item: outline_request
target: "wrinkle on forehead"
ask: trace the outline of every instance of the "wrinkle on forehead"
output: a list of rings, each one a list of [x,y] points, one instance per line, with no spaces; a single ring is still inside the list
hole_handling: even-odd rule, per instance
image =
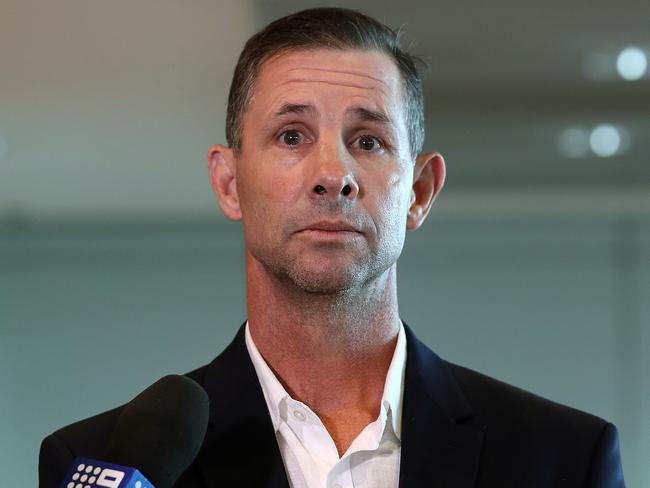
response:
[[[293,82],[315,82],[319,81],[333,85],[346,86],[363,89],[380,91],[384,96],[390,96],[391,92],[402,93],[402,80],[398,68],[393,60],[383,52],[371,50],[347,50],[343,51],[324,49],[316,50],[301,50],[282,53],[265,61],[260,74],[260,78],[272,78],[276,84],[283,84]]]
[[[388,83],[381,79],[382,78],[377,78],[361,72],[342,70],[329,69],[325,68],[311,67],[300,67],[287,70],[289,72],[293,71],[306,70],[312,70],[317,71],[328,72],[338,74],[352,75],[370,79],[385,85],[387,87],[389,87]]]
[[[362,89],[369,90],[378,90],[385,94],[386,94],[385,90],[380,87],[376,87],[349,82],[329,80],[319,79],[313,79],[298,78],[285,81],[286,84],[295,83],[320,83],[329,85],[346,87]]]

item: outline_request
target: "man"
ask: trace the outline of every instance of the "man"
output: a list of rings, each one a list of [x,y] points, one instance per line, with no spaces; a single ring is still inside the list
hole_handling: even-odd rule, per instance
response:
[[[351,10],[315,8],[276,21],[247,41],[235,71],[228,104],[227,129],[228,146],[214,145],[207,156],[210,180],[222,210],[229,219],[242,222],[246,249],[247,321],[231,345],[209,365],[188,374],[203,386],[210,398],[210,424],[200,453],[176,486],[411,487],[623,487],[616,428],[601,419],[553,403],[445,361],[427,349],[399,319],[396,289],[396,265],[407,231],[421,226],[444,182],[445,168],[441,154],[421,153],[424,133],[421,85],[413,59],[399,48],[396,33],[374,20]],[[64,428],[46,439],[41,447],[41,486],[56,486],[75,455],[100,458],[120,408]]]

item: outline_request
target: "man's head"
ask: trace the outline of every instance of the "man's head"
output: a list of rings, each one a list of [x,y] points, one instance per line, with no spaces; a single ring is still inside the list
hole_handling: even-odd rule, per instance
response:
[[[274,21],[247,41],[236,65],[229,94],[226,124],[226,137],[229,146],[237,151],[241,150],[243,122],[262,64],[272,57],[292,51],[299,50],[333,49],[338,50],[378,51],[387,55],[397,65],[402,81],[403,99],[411,153],[413,160],[421,152],[424,139],[424,110],[421,82],[416,65],[420,60],[402,50],[399,41],[399,34],[383,24],[357,11],[339,8],[316,8],[299,12]]]
[[[228,129],[229,147],[214,145],[209,154],[210,178],[220,204],[227,218],[243,221],[249,282],[271,279],[289,283],[309,292],[329,294],[356,289],[379,278],[394,265],[402,249],[406,230],[419,228],[444,180],[444,162],[439,154],[428,153],[415,158],[412,153],[422,145],[422,135],[413,135],[413,119],[405,101],[406,85],[403,65],[415,76],[419,122],[415,131],[421,131],[421,91],[413,63],[404,55],[396,62],[394,46],[388,54],[381,44],[350,44],[350,39],[362,39],[357,23],[388,38],[391,31],[363,15],[338,9],[311,10],[276,21],[248,42],[237,67],[231,90]],[[320,22],[344,33],[316,45],[305,40]],[[291,19],[303,30],[297,46],[290,44],[285,32]],[[257,50],[267,54],[257,56],[257,67],[250,67],[247,53]],[[285,40],[268,52],[267,39]],[[322,38],[328,31],[322,26],[317,29]],[[355,18],[356,24],[345,24]]]

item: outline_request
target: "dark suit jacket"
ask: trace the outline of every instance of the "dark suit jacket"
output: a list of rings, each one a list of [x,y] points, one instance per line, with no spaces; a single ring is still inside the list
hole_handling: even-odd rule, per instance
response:
[[[613,425],[591,415],[554,403],[465,368],[443,361],[415,337],[407,326],[407,360],[402,423],[400,487],[497,488],[560,487],[619,488],[624,486],[616,429]],[[210,419],[205,440],[198,456],[177,482],[176,487],[288,487],[287,477],[263,394],[246,348],[242,326],[233,342],[210,364],[187,374],[205,388],[210,400]],[[58,487],[75,457],[80,456],[101,459],[122,406],[63,428],[46,438],[42,443],[39,464],[40,487]]]

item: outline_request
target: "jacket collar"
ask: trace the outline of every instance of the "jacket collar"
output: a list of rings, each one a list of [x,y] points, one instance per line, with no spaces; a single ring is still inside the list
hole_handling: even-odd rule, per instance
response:
[[[447,364],[415,337],[410,328],[405,324],[407,339],[407,358],[403,413],[400,476],[399,488],[450,486],[457,488],[469,488],[474,486],[478,470],[483,434],[480,430],[463,425],[463,421],[470,418],[474,413]]]
[[[208,487],[234,486],[287,488],[289,484],[272,424],[261,388],[245,345],[243,324],[233,341],[206,369],[203,384],[210,401],[210,411],[208,427],[203,446],[197,460]]]

